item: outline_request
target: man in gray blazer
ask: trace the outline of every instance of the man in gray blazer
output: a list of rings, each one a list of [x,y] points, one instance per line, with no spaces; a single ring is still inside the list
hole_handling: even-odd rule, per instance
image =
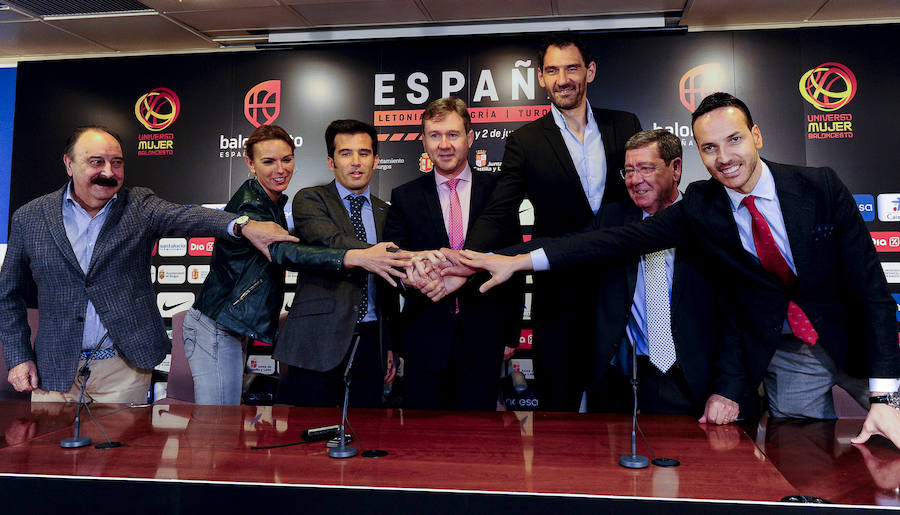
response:
[[[395,372],[393,356],[390,345],[388,317],[396,310],[397,297],[388,285],[359,269],[338,274],[300,271],[295,296],[275,348],[274,357],[285,365],[281,369],[277,398],[280,403],[308,406],[335,406],[342,402],[344,373],[355,339],[359,337],[358,349],[352,365],[353,381],[349,403],[355,407],[380,407],[385,383],[392,382]],[[377,151],[377,133],[371,125],[355,120],[336,120],[329,125],[325,133],[328,165],[336,180],[324,185],[302,189],[293,198],[293,213],[296,232],[302,243],[337,248],[356,249],[372,247],[380,239],[387,215],[388,205],[370,193],[369,185],[378,162]],[[394,244],[384,242],[377,245],[387,248]]]
[[[147,188],[124,188],[124,160],[119,137],[106,127],[78,127],[67,142],[63,159],[70,181],[62,188],[25,204],[13,214],[7,252],[0,274],[0,338],[9,372],[8,379],[17,391],[32,391],[32,401],[76,402],[82,384],[85,380],[87,399],[102,402],[145,402],[149,388],[151,369],[163,360],[170,348],[149,277],[152,246],[159,236],[199,233],[220,237],[245,237],[268,256],[267,245],[276,241],[296,241],[277,224],[256,222],[221,211],[173,204],[158,198]],[[26,301],[36,297],[39,314],[39,329],[32,348],[26,313]],[[75,376],[91,353],[89,377]]]

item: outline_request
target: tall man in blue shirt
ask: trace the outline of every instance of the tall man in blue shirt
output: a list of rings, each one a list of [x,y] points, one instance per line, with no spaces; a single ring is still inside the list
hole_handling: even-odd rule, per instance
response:
[[[0,336],[9,373],[8,380],[17,391],[32,391],[32,401],[77,402],[81,385],[86,381],[86,399],[101,402],[146,402],[152,368],[163,360],[170,348],[149,278],[151,251],[156,238],[167,235],[205,234],[220,237],[246,237],[268,257],[268,243],[283,240],[297,241],[276,224],[256,222],[221,211],[175,204],[164,201],[145,188],[124,188],[124,160],[119,137],[109,129],[97,126],[78,127],[67,142],[63,160],[70,179],[61,189],[25,204],[13,214],[8,249],[0,274]],[[26,301],[36,292],[40,326],[32,348],[26,312]],[[75,376],[91,354],[90,377]]]
[[[515,131],[507,140],[500,176],[485,209],[469,230],[465,247],[477,250],[492,250],[492,243],[503,239],[508,215],[517,212],[526,195],[534,209],[533,237],[557,236],[581,230],[590,223],[602,203],[627,199],[623,180],[617,173],[624,161],[625,140],[642,128],[636,116],[628,112],[592,108],[586,97],[587,87],[595,78],[597,65],[591,59],[588,47],[574,35],[565,33],[544,40],[538,56],[538,78],[552,105],[549,113]],[[573,411],[578,409],[589,381],[595,331],[592,321],[596,308],[595,294],[599,286],[593,275],[577,271],[554,272],[535,277],[533,308],[535,367],[540,410]],[[577,280],[585,287],[573,291],[568,285]]]
[[[831,387],[837,383],[860,398],[871,392],[871,405],[861,433],[853,442],[864,443],[871,434],[883,434],[900,446],[900,404],[896,396],[900,374],[900,348],[897,344],[896,309],[871,239],[852,197],[833,169],[792,166],[762,160],[757,152],[763,147],[762,133],[743,102],[728,93],[714,93],[703,100],[693,114],[694,135],[700,155],[712,179],[691,184],[682,201],[642,223],[542,242],[534,254],[545,253],[551,269],[649,252],[675,244],[700,248],[710,265],[718,267],[721,287],[732,292],[734,313],[742,342],[737,349],[745,367],[736,377],[752,387],[764,382],[770,415],[785,417],[835,418]],[[501,282],[514,271],[533,269],[533,255],[505,256],[471,255],[468,264],[490,269],[495,276],[490,283]],[[710,413],[733,409],[726,401],[707,406]],[[868,391],[858,392],[859,378],[868,376]]]

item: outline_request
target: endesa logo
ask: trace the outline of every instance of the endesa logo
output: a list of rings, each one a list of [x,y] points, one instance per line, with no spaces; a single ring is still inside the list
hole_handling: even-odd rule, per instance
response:
[[[846,106],[855,96],[857,89],[857,80],[852,71],[845,65],[835,62],[825,62],[809,70],[801,76],[798,86],[802,97],[817,109],[826,112],[831,112]]]
[[[900,221],[900,193],[889,193],[885,194],[879,194],[877,198],[877,206],[878,218],[880,221],[891,222],[896,222]]]
[[[875,217],[875,200],[873,196],[868,194],[855,194],[853,196],[858,207],[860,213],[864,221],[873,221]]]
[[[723,90],[725,86],[724,74],[724,70],[721,64],[717,63],[707,63],[692,68],[685,73],[679,81],[679,97],[682,105],[691,112],[693,112],[702,99],[712,93]]]
[[[161,87],[153,90],[139,97],[134,107],[134,113],[139,122],[147,129],[151,131],[158,132],[170,126],[177,118],[180,113],[180,101],[178,97],[171,89]]]
[[[247,93],[244,100],[244,114],[246,119],[255,127],[262,125],[270,125],[276,120],[280,113],[280,106],[281,84],[281,80],[269,80],[260,83],[252,87]]]
[[[900,232],[892,231],[887,231],[885,232],[871,232],[872,241],[878,252],[900,252]]]
[[[193,256],[211,256],[214,249],[214,238],[210,237],[203,237],[201,238],[190,238],[188,242],[188,255]]]

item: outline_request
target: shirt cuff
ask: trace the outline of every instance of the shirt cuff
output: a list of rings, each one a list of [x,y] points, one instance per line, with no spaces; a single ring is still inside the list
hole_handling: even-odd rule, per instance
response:
[[[550,268],[548,259],[545,252],[543,248],[540,248],[530,252],[530,255],[532,263],[532,269],[535,271],[546,271]]]
[[[237,217],[230,222],[229,223],[227,227],[227,232],[233,237],[238,238],[238,237],[234,230],[234,226],[237,219]]]
[[[900,386],[900,379],[894,378],[869,378],[869,388],[870,392],[886,392],[884,393],[896,392]]]

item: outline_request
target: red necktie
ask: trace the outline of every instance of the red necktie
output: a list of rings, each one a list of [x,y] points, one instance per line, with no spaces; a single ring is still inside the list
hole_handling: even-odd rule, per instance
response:
[[[798,280],[779,250],[768,224],[756,207],[756,197],[748,194],[741,202],[753,218],[753,243],[756,247],[756,252],[759,262],[766,271],[776,275],[788,287]],[[819,334],[803,311],[794,301],[789,301],[787,314],[788,324],[796,337],[811,345],[815,345],[819,338]]]
[[[755,196],[749,195],[742,200],[742,204],[747,208],[752,218],[752,230],[756,251],[762,267],[767,271],[777,276],[785,285],[790,286],[796,281],[796,277],[778,248],[770,229],[765,219],[755,206]],[[815,344],[819,337],[817,332],[802,309],[795,302],[789,301],[786,316],[790,327],[795,337],[811,345]]]

